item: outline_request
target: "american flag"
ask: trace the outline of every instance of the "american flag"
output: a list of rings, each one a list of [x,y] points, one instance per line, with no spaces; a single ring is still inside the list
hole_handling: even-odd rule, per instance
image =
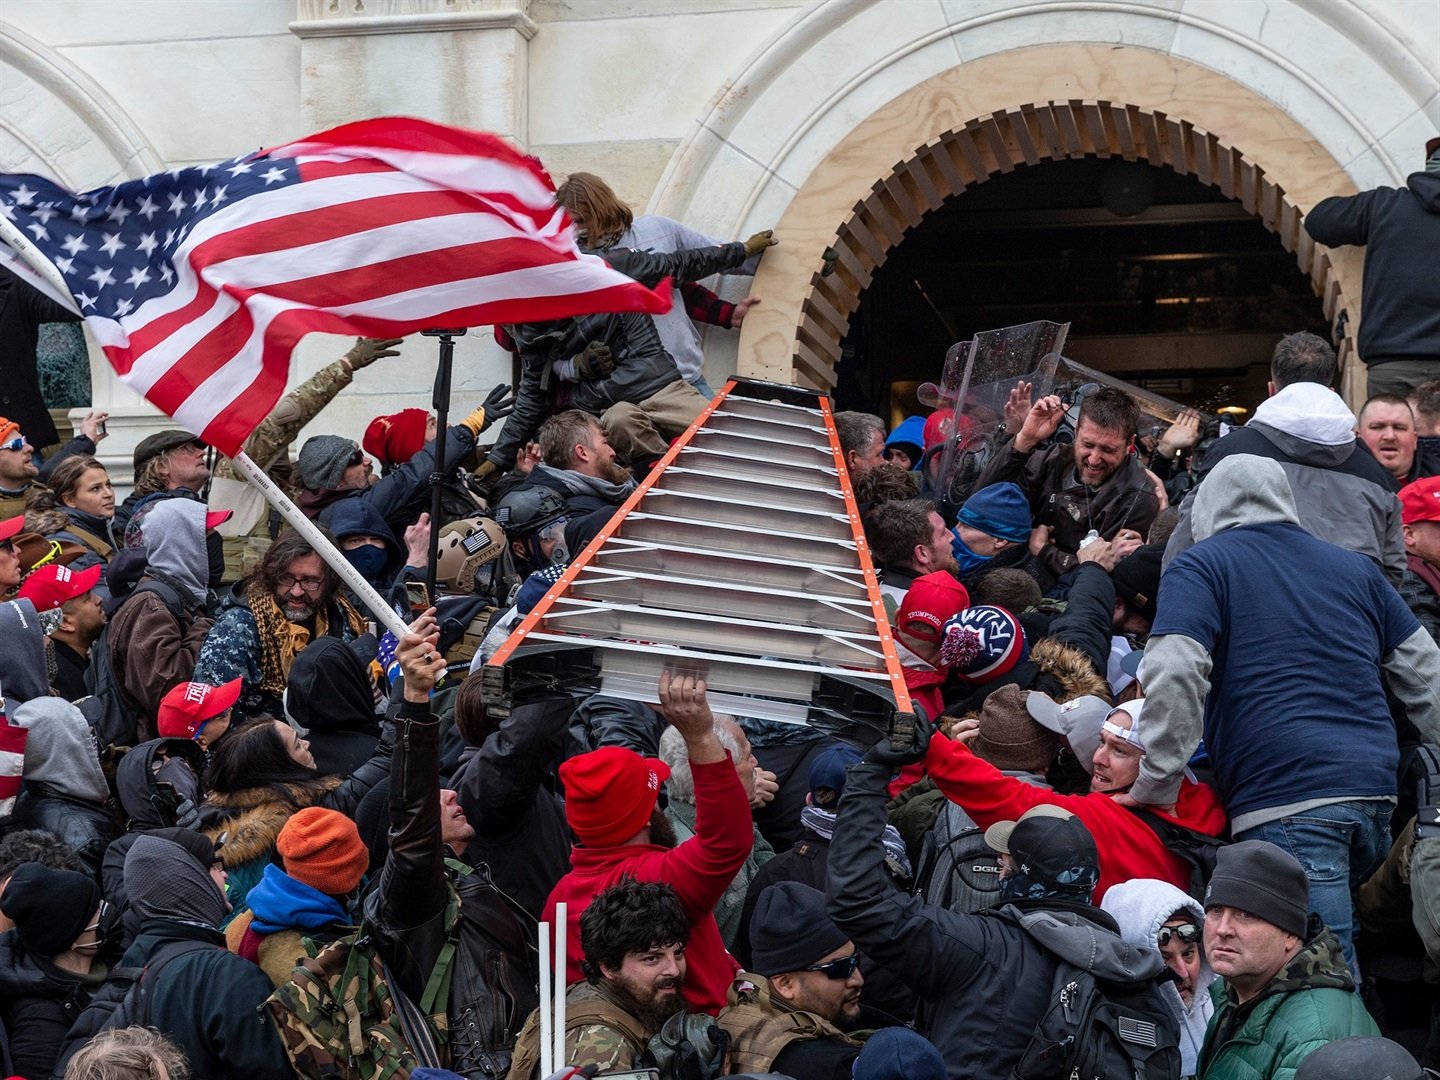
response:
[[[79,194],[37,176],[0,173],[0,218],[7,219],[0,261],[43,292],[81,314],[121,379],[205,441],[232,456],[285,390],[292,348],[311,331],[391,337],[431,328],[542,321],[594,312],[669,309],[669,285],[653,291],[577,250],[567,214],[554,204],[554,186],[539,164],[496,137],[406,118],[379,117],[213,165],[190,167]],[[70,295],[61,295],[16,252],[27,248],[57,269]]]

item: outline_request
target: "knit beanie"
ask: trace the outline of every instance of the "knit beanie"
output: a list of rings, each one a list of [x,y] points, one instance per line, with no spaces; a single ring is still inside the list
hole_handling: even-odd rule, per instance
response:
[[[101,893],[95,882],[88,876],[74,871],[52,869],[39,863],[23,863],[13,872],[0,899],[0,910],[14,922],[18,938],[29,953],[48,959],[68,951],[90,924],[100,905]]]
[[[320,435],[309,438],[300,450],[297,461],[304,488],[315,491],[332,490],[337,488],[357,449],[353,440],[336,435]]]
[[[329,896],[344,897],[358,886],[369,866],[370,852],[361,839],[355,822],[339,812],[313,805],[299,811],[290,818],[278,834],[276,848],[282,859],[285,872],[291,877]]]
[[[365,432],[362,445],[365,451],[378,459],[386,466],[394,466],[406,463],[424,447],[429,414],[425,409],[409,408],[393,414],[378,416],[371,421]]]
[[[995,606],[981,605],[968,608],[947,622],[941,645],[941,664],[965,681],[976,684],[988,683],[1005,675],[1028,656],[1028,647],[1021,624],[1008,610]]]
[[[1272,843],[1251,839],[1218,848],[1215,869],[1202,901],[1206,909],[1216,906],[1232,907],[1258,917],[1303,940],[1306,936],[1309,884],[1302,866],[1292,855]]]
[[[990,485],[972,494],[962,506],[957,516],[959,522],[995,538],[1022,544],[1029,542],[1032,524],[1032,512],[1029,502],[1021,488],[1013,482],[1003,482]]]
[[[946,1080],[947,1072],[942,1055],[924,1036],[908,1028],[895,1026],[883,1028],[869,1038],[853,1063],[852,1074],[854,1080]]]
[[[16,422],[5,417],[0,417],[0,443],[7,442],[21,435],[20,427]]]
[[[608,746],[567,759],[558,769],[565,791],[565,810],[568,823],[584,845],[598,848],[623,844],[642,829],[649,820],[657,800],[661,783],[670,777],[670,769],[662,760],[644,757],[627,748]]]
[[[812,887],[796,881],[785,881],[765,888],[757,899],[749,931],[751,950],[751,970],[766,977],[801,970],[845,945],[851,939],[827,916],[825,894]]]
[[[1044,773],[1052,762],[1058,749],[1058,737],[1033,719],[1025,706],[1028,693],[1015,684],[1008,684],[987,695],[979,717],[979,730],[969,747],[975,755],[1002,770]]]

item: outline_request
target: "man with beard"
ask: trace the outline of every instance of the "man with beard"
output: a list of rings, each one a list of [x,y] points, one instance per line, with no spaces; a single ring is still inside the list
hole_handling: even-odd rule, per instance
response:
[[[568,759],[558,770],[566,792],[566,817],[580,843],[572,850],[571,871],[558,882],[549,896],[543,918],[552,921],[558,902],[567,903],[569,926],[568,982],[582,978],[579,920],[595,897],[627,876],[643,881],[661,881],[672,885],[689,918],[688,966],[682,983],[694,1010],[715,1014],[726,1002],[726,991],[739,966],[725,949],[712,911],[752,850],[753,830],[748,797],[731,759],[717,737],[703,679],[665,671],[659,681],[659,711],[684,737],[694,785],[695,836],[676,846],[673,828],[657,804],[660,785],[669,775],[669,768],[659,759],[646,758],[626,748],[608,746]]]
[[[330,635],[349,642],[366,630],[363,617],[338,591],[339,577],[296,531],[287,529],[274,541],[257,571],[236,585],[222,602],[219,614],[201,646],[192,681],[218,686],[240,677],[243,687],[231,722],[237,725],[260,713],[283,715],[282,696],[294,658],[311,642]]]
[[[525,483],[512,490],[537,487],[548,489],[565,503],[567,519],[564,535],[568,552],[580,552],[637,486],[632,474],[619,463],[600,423],[595,417],[575,408],[553,415],[540,426],[538,437],[541,459],[531,470]]]
[[[848,1079],[861,1044],[844,1033],[858,1025],[863,977],[856,945],[826,915],[824,893],[794,881],[775,884],[761,893],[750,928],[753,973],[744,971],[736,978],[728,1005],[717,1021],[731,1037],[730,1062],[733,1071],[770,1072],[819,1080]]]
[[[687,1007],[681,986],[686,974],[686,940],[689,934],[689,918],[674,889],[667,884],[625,878],[593,899],[580,921],[583,980],[570,986],[566,996],[565,1063],[595,1067],[602,1073],[635,1068],[636,1058],[671,1016]],[[517,1080],[530,1080],[535,1068],[526,1051],[533,1048],[538,1058],[538,1009],[530,1018],[519,1040],[511,1076]]]

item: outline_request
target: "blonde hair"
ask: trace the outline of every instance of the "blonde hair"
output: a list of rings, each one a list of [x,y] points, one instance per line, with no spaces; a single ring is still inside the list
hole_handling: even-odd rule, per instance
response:
[[[569,212],[579,231],[585,234],[588,246],[594,248],[612,247],[633,224],[633,214],[604,180],[592,173],[578,172],[570,175],[556,191],[556,202]]]
[[[185,1080],[190,1080],[191,1071],[183,1053],[175,1043],[157,1030],[149,1027],[133,1026],[103,1031],[87,1042],[69,1061],[64,1072],[64,1080]]]

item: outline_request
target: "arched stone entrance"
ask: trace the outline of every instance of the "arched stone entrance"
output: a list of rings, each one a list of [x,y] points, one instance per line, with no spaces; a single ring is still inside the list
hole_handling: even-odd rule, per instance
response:
[[[976,118],[939,136],[878,181],[838,229],[832,245],[833,271],[825,273],[818,262],[800,310],[793,355],[794,377],[817,388],[834,387],[841,343],[872,275],[905,234],[946,199],[1019,166],[1080,157],[1116,158],[1165,166],[1210,185],[1254,215],[1291,252],[1321,298],[1327,320],[1334,323],[1344,310],[1343,291],[1326,252],[1317,250],[1301,225],[1302,213],[1262,168],[1213,134],[1154,110],[1104,101],[1072,100],[1025,105]],[[1352,337],[1340,337],[1342,366],[1352,350]]]

